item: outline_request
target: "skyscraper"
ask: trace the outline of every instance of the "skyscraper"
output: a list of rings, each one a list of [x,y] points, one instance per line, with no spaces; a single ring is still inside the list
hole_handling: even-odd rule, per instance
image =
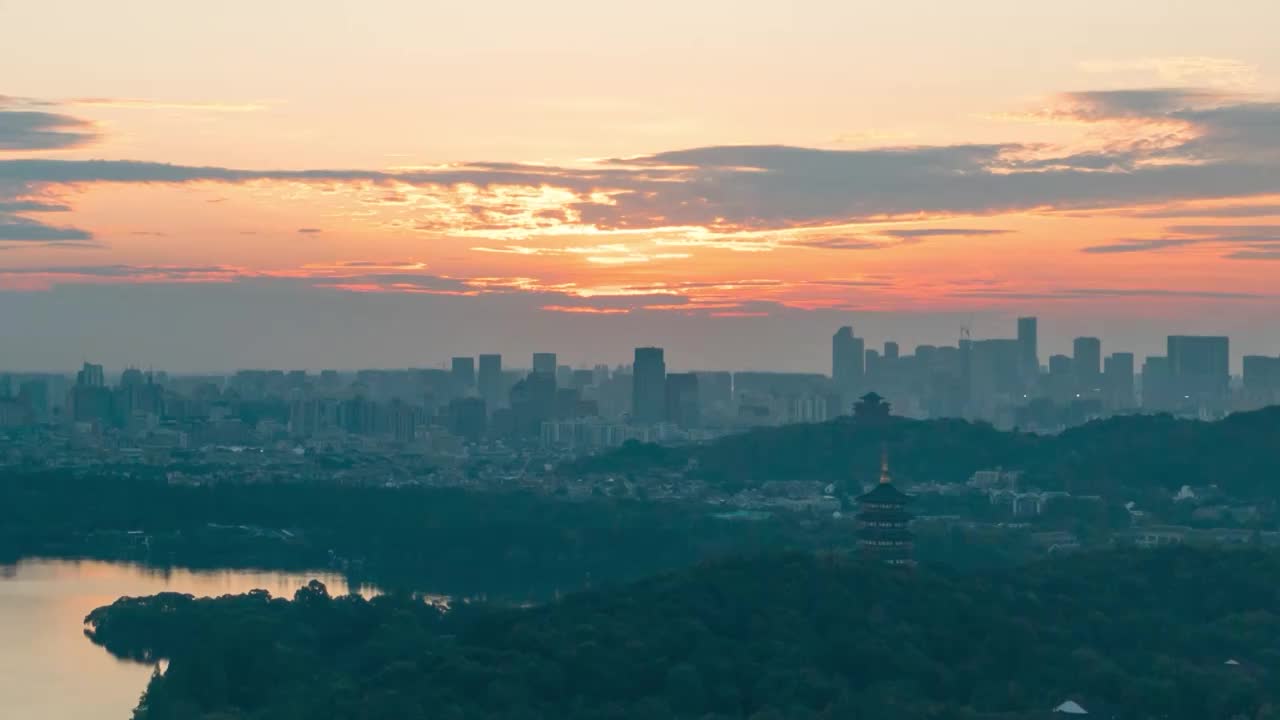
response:
[[[899,359],[900,355],[900,347],[898,343],[894,341],[887,341],[884,343],[883,358],[887,361],[895,361]]]
[[[685,429],[700,427],[701,421],[698,375],[694,373],[673,373],[666,376],[666,404],[667,420]]]
[[[489,411],[495,410],[499,406],[503,394],[502,389],[502,356],[498,354],[480,354],[479,358],[478,389],[480,397],[484,400]]]
[[[1034,317],[1022,317],[1017,319],[1017,340],[1019,349],[1020,365],[1024,374],[1024,379],[1029,383],[1033,382],[1039,373],[1038,338],[1038,319]]]
[[[863,339],[854,336],[852,326],[843,326],[835,333],[832,340],[832,378],[838,389],[849,397],[856,393],[861,385],[865,368],[864,358],[865,344]]]
[[[1243,388],[1248,408],[1257,408],[1280,402],[1280,357],[1251,355],[1243,357]]]
[[[557,366],[557,355],[554,353],[533,353],[532,358],[532,372],[536,373],[549,375],[554,378]]]
[[[1015,339],[990,339],[971,342],[969,351],[970,359],[969,388],[970,412],[977,418],[995,420],[996,412],[1001,406],[1010,404],[1016,394],[1020,394],[1020,347]]]
[[[1073,341],[1073,359],[1072,366],[1075,374],[1077,386],[1077,392],[1087,393],[1100,389],[1101,365],[1101,340],[1095,337],[1079,337]]]
[[[102,365],[92,364],[85,362],[83,366],[82,370],[77,373],[76,385],[87,387],[101,387],[105,386],[104,370]]]
[[[1167,342],[1169,369],[1175,398],[1184,411],[1208,411],[1214,413],[1224,411],[1229,397],[1229,339],[1225,337],[1203,336],[1169,336]]]
[[[476,380],[475,371],[475,359],[472,357],[453,357],[451,364],[451,375],[456,386],[460,392],[465,393],[475,387]]]
[[[1172,409],[1174,405],[1174,397],[1173,381],[1168,358],[1164,356],[1148,356],[1143,363],[1141,383],[1142,399],[1141,404],[1144,410],[1153,411],[1166,411]]]
[[[568,365],[558,365],[555,371],[555,375],[557,386],[563,388],[572,387],[572,382],[573,368]]]
[[[632,419],[639,423],[657,423],[666,419],[666,373],[663,348],[654,347],[635,348],[633,368],[633,394]]]
[[[1135,386],[1134,382],[1135,362],[1134,354],[1127,353],[1114,353],[1106,358],[1104,370],[1103,383],[1107,397],[1107,402],[1111,409],[1125,409],[1133,407],[1135,402]]]

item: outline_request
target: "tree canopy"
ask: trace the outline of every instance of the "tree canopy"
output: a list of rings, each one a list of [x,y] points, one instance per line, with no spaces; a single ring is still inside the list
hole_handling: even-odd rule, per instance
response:
[[[920,420],[881,417],[879,400],[873,397],[862,412],[874,422],[852,416],[815,424],[795,424],[726,436],[706,445],[660,450],[629,447],[565,466],[565,472],[641,471],[693,467],[692,475],[725,488],[754,487],[772,480],[815,480],[827,483],[875,482],[882,446],[889,450],[895,478],[909,482],[964,482],[974,471],[999,467],[1025,470],[1029,481],[1045,489],[1066,489],[1078,494],[1115,495],[1153,489],[1175,491],[1182,486],[1216,485],[1237,496],[1280,499],[1280,407],[1232,415],[1219,422],[1184,420],[1165,415],[1120,416],[1092,422],[1052,436],[1000,431],[987,424],[954,419]]]
[[[331,597],[317,582],[300,589],[291,603],[259,593],[214,599],[167,595],[118,601],[88,616],[88,636],[121,657],[170,661],[167,672],[154,676],[135,716],[137,720],[512,718],[1032,718],[1069,699],[1131,719],[1275,718],[1280,685],[1280,556],[1258,552],[1175,549],[1088,554],[1011,571],[962,574],[926,569],[906,571],[824,555],[772,554],[712,563],[620,588],[576,594],[556,603],[521,610],[466,604],[447,611],[408,597]]]

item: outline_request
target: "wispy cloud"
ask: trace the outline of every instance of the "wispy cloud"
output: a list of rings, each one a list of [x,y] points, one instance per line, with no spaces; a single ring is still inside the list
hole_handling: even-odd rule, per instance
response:
[[[1280,105],[1235,102],[1218,94],[1187,90],[1073,93],[1071,105],[1060,112],[1085,119],[1160,117],[1189,129],[1149,145],[1127,145],[1087,156],[1069,153],[1055,157],[1038,147],[1032,160],[1023,145],[963,145],[875,150],[831,150],[775,146],[707,147],[607,161],[584,167],[481,163],[398,171],[322,169],[306,170],[255,170],[123,161],[65,161],[34,159],[0,161],[0,180],[43,186],[88,183],[288,182],[324,185],[371,185],[416,187],[435,207],[420,224],[433,231],[497,235],[510,230],[526,233],[649,230],[676,227],[699,228],[720,235],[834,225],[916,213],[975,215],[1048,208],[1101,208],[1280,192]],[[668,242],[696,244],[723,240],[685,236]]]
[[[262,103],[233,103],[213,101],[180,101],[134,98],[83,97],[68,100],[63,104],[77,106],[135,109],[186,110],[192,111],[241,113],[262,111],[268,109],[269,105]]]
[[[1267,261],[1280,260],[1280,249],[1253,249],[1251,250],[1238,250],[1225,255],[1226,258],[1236,260],[1258,260]]]
[[[1140,58],[1124,60],[1097,60],[1080,62],[1078,66],[1084,73],[1137,75],[1141,80],[1183,86],[1217,86],[1235,88],[1247,88],[1258,84],[1259,70],[1256,65],[1235,59],[1204,56],[1168,56]]]
[[[92,124],[86,121],[63,114],[37,111],[17,110],[0,110],[0,151],[20,151],[59,150],[84,146],[94,141],[98,135]]]
[[[1108,254],[1156,251],[1193,245],[1204,245],[1223,246],[1233,251],[1224,257],[1239,258],[1239,252],[1273,244],[1280,244],[1280,224],[1226,225],[1181,224],[1165,227],[1165,236],[1157,238],[1134,238],[1120,239],[1106,244],[1084,247],[1081,252],[1092,254]]]
[[[618,314],[627,314],[631,311],[627,308],[603,307],[581,306],[551,305],[544,305],[540,308],[545,311],[562,313],[607,315]]]
[[[800,234],[787,243],[793,246],[827,250],[879,250],[922,242],[934,238],[958,238],[992,236],[1008,234],[1011,230],[944,227],[925,227],[923,228],[883,228],[866,231],[864,235],[854,236],[819,234]]]
[[[1212,206],[1183,205],[1128,213],[1131,217],[1152,218],[1234,218],[1257,217],[1280,217],[1280,204],[1271,203],[1267,204]]]
[[[48,225],[16,216],[6,216],[0,212],[0,242],[21,242],[80,241],[91,240],[93,236],[89,233],[80,229]]]
[[[1089,254],[1116,254],[1144,252],[1184,246],[1203,242],[1200,238],[1152,238],[1148,239],[1130,239],[1116,241],[1106,244],[1083,247],[1082,252]]]
[[[964,298],[977,298],[999,300],[1090,300],[1132,298],[1171,299],[1184,298],[1214,300],[1256,300],[1269,299],[1276,296],[1255,293],[1203,290],[1182,290],[1158,288],[1065,288],[1061,289],[1037,290],[1026,291],[1018,290],[983,289],[971,290],[956,290],[950,293],[951,297]]]

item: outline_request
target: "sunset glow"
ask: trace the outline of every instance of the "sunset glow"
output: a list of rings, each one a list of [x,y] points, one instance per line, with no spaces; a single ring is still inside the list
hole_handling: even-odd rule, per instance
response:
[[[4,10],[11,40],[0,51],[7,83],[0,98],[0,303],[55,324],[68,310],[58,292],[147,287],[152,302],[191,303],[182,285],[306,298],[337,295],[501,301],[510,313],[571,323],[589,315],[766,318],[795,313],[1010,313],[1033,310],[1080,321],[1135,316],[1266,318],[1280,296],[1280,56],[1264,29],[1280,23],[1274,7],[1258,2],[1252,23],[1198,15],[1167,16],[1159,31],[1138,33],[1146,3],[1108,10],[1114,23],[1099,29],[1072,15],[991,0],[953,25],[966,44],[927,29],[912,37],[909,10],[863,9],[861,17],[835,3],[802,3],[790,11],[760,3],[734,4],[742,34],[731,39],[715,33],[716,12],[663,2],[644,21],[584,3],[555,3],[536,12],[497,2],[486,12],[393,2],[325,9],[233,3],[194,41],[161,29],[202,22],[158,2],[138,3],[128,18],[96,8],[71,18],[34,5]],[[654,54],[611,27],[638,22],[668,31],[669,52]],[[25,27],[65,25],[61,48],[38,48]],[[412,305],[428,319],[468,315],[467,305]],[[306,39],[283,32],[296,11],[314,16]],[[78,361],[18,349],[18,363]],[[1156,36],[1164,32],[1196,51],[1170,55]],[[1004,43],[998,58],[977,51],[985,34]],[[1033,63],[1019,34],[1034,31],[1038,50]],[[987,14],[1008,19],[1004,28],[978,27]],[[1068,36],[1091,31],[1086,51]],[[225,59],[210,43],[240,48]],[[897,58],[869,75],[872,59]]]

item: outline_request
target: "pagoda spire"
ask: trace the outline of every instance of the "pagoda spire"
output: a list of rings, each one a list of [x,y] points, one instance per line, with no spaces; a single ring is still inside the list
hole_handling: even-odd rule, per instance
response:
[[[858,497],[857,540],[860,552],[894,566],[914,566],[914,539],[910,527],[912,515],[906,507],[912,498],[898,490],[893,484],[888,461],[887,444],[882,444],[880,482],[872,490]]]

